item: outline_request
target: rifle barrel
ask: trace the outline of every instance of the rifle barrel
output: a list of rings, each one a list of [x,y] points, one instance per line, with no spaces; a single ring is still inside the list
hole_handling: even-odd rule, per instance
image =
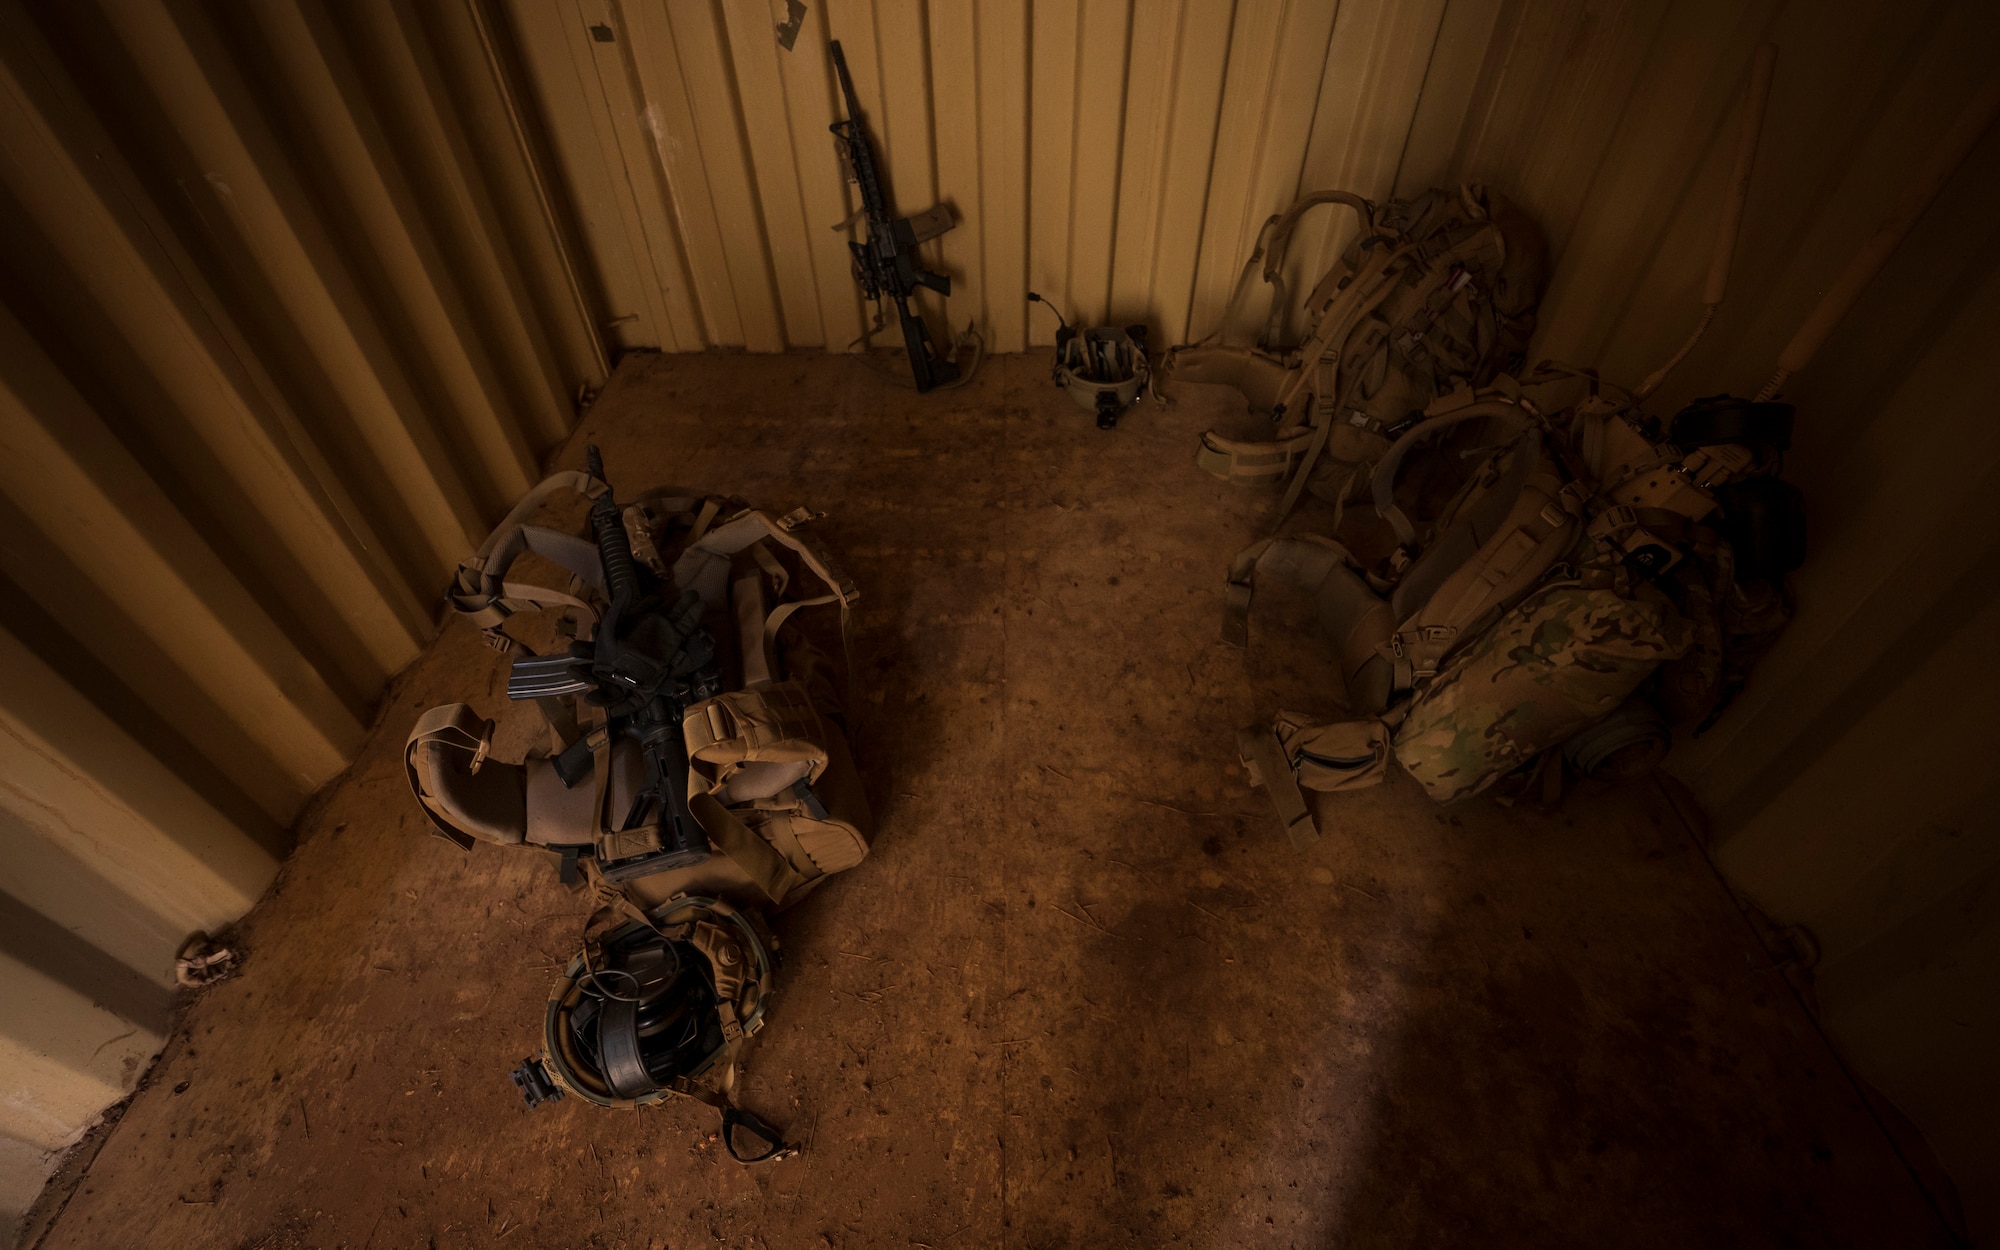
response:
[[[829,46],[845,101],[847,116],[845,124],[859,132],[861,111],[845,58],[839,42],[834,39]],[[838,130],[841,123],[836,123],[834,129]]]

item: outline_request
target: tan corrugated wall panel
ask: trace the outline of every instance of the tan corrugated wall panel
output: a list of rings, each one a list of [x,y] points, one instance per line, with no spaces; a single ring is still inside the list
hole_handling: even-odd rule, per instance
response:
[[[936,330],[978,324],[995,352],[1051,344],[1056,319],[1024,301],[1036,289],[1083,323],[1144,321],[1167,343],[1216,329],[1259,224],[1301,192],[1336,185],[1378,198],[1478,178],[1515,197],[1544,224],[1558,260],[1537,349],[1633,380],[1673,350],[1692,323],[1753,49],[1773,38],[1783,51],[1729,303],[1655,406],[1761,384],[1779,347],[1984,76],[2000,12],[1973,0],[1629,0],[811,0],[794,49],[776,43],[785,0],[278,0],[247,6],[92,0],[0,11],[0,224],[8,244],[0,340],[0,739],[10,781],[0,791],[0,982],[75,1022],[80,1052],[4,1029],[29,1115],[0,1123],[4,1159],[60,1141],[154,1044],[174,942],[240,912],[269,879],[297,808],[355,749],[384,681],[428,640],[444,575],[573,421],[573,398],[624,347],[846,350],[868,322],[838,224],[855,209],[825,128],[840,112],[825,39],[840,37],[898,209],[953,203],[963,224],[923,251],[956,282],[952,299],[918,298]],[[1677,761],[1719,822],[1719,859],[1762,907],[1821,933],[1825,1011],[1864,1070],[1919,1120],[1967,1190],[2000,1191],[1985,1127],[2000,1097],[1971,1040],[2000,1038],[2000,935],[1991,919],[2000,841],[1982,726],[1995,697],[1991,569],[2000,457],[1984,381],[1996,350],[2000,255],[1986,212],[2000,179],[2000,141],[1989,135],[1817,362],[1789,388],[1803,419],[1789,472],[1812,500],[1815,555],[1798,580],[1801,617],[1727,718]],[[1354,222],[1329,208],[1302,227],[1290,259],[1295,291],[1353,238]],[[74,950],[17,958],[52,925]],[[127,1018],[140,1032],[85,1063]]]
[[[523,149],[540,131],[538,102],[503,91],[500,76],[518,50],[493,41],[495,13],[454,0],[358,4],[271,0],[248,6],[109,1],[0,8],[0,453],[0,998],[0,1065],[0,1224],[33,1195],[41,1159],[130,1086],[162,1037],[180,941],[233,922],[270,884],[296,812],[359,748],[383,684],[430,640],[448,571],[540,469],[539,457],[573,425],[577,387],[602,384],[608,366],[586,287],[560,244],[569,191],[549,186]]]

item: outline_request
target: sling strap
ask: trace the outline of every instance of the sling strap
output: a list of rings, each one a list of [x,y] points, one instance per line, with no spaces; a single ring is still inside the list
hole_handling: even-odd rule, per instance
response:
[[[1414,548],[1418,540],[1416,528],[1395,500],[1395,489],[1404,461],[1414,449],[1449,430],[1474,420],[1495,421],[1515,434],[1528,431],[1532,415],[1518,403],[1503,399],[1479,400],[1467,389],[1445,395],[1426,409],[1425,419],[1402,434],[1375,464],[1370,484],[1374,508],[1395,531],[1401,545]]]

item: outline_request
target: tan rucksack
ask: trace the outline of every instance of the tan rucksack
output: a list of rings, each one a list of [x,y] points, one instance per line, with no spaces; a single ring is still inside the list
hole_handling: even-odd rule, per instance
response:
[[[1323,630],[1339,657],[1354,720],[1322,724],[1291,712],[1239,734],[1239,752],[1256,782],[1269,788],[1283,827],[1297,841],[1316,833],[1302,790],[1348,790],[1378,782],[1391,755],[1441,803],[1468,797],[1618,710],[1661,665],[1690,653],[1694,632],[1672,602],[1647,580],[1690,551],[1714,544],[1697,523],[1715,510],[1712,487],[1751,467],[1751,457],[1724,446],[1683,453],[1596,395],[1546,418],[1509,377],[1492,389],[1447,394],[1381,457],[1369,480],[1373,506],[1402,544],[1386,566],[1364,569],[1339,541],[1310,535],[1267,539],[1239,554],[1231,570],[1223,632],[1225,642],[1248,645],[1248,614],[1257,581],[1275,577],[1315,596]],[[1454,433],[1477,432],[1483,456],[1437,516],[1412,521],[1397,494],[1403,463]]]
[[[1508,200],[1475,184],[1378,205],[1348,192],[1310,193],[1265,223],[1217,331],[1195,344],[1169,352],[1158,382],[1213,382],[1232,386],[1275,425],[1275,441],[1237,441],[1212,431],[1204,436],[1197,460],[1204,470],[1235,483],[1286,485],[1279,513],[1288,512],[1305,488],[1339,505],[1390,445],[1391,437],[1455,385],[1484,386],[1502,371],[1519,371],[1545,281],[1546,247],[1538,227]],[[1283,271],[1288,245],[1302,216],[1322,204],[1345,204],[1361,219],[1361,234],[1304,300],[1307,332],[1296,346],[1278,346],[1289,309]],[[1254,349],[1213,345],[1230,323],[1255,272],[1270,290],[1268,319]]]
[[[435,832],[467,849],[476,841],[543,847],[558,854],[566,881],[581,875],[646,907],[687,892],[762,908],[787,907],[829,876],[858,864],[869,850],[873,822],[846,739],[845,713],[828,655],[804,634],[801,610],[837,608],[842,643],[857,589],[804,527],[815,515],[802,508],[781,518],[720,498],[666,490],[642,496],[622,511],[635,559],[685,597],[726,656],[722,691],[686,706],[680,724],[688,762],[687,807],[713,850],[705,863],[646,872],[646,852],[659,846],[650,828],[624,821],[647,781],[641,744],[606,732],[606,716],[581,696],[536,698],[549,728],[547,743],[514,762],[491,757],[493,724],[462,703],[435,707],[418,720],[405,745],[408,779]],[[605,577],[592,540],[525,523],[547,499],[569,489],[592,499],[604,493],[602,481],[582,473],[561,473],[534,488],[459,571],[450,597],[455,609],[506,650],[521,649],[500,627],[518,611],[561,610],[563,635],[588,640],[605,610]],[[507,580],[515,560],[531,551],[570,573],[561,589]]]

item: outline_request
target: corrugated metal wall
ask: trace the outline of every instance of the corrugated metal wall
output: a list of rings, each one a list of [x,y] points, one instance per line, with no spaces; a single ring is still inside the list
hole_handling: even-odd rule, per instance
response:
[[[63,1142],[131,1083],[161,1038],[179,942],[238,917],[268,886],[299,806],[357,750],[383,683],[429,640],[446,573],[539,470],[537,455],[569,429],[576,386],[601,381],[606,367],[494,74],[498,47],[465,4],[106,2],[0,6],[0,629],[0,1147],[0,1210],[31,1196],[41,1151]]]
[[[268,883],[296,808],[352,754],[383,681],[425,643],[443,577],[568,425],[575,386],[602,380],[607,348],[847,347],[866,323],[836,224],[853,208],[830,149],[837,97],[823,41],[842,38],[900,210],[953,202],[964,224],[930,248],[959,284],[948,309],[1003,352],[1051,342],[1055,322],[1023,299],[1034,288],[1088,320],[1145,320],[1170,341],[1212,328],[1261,221],[1301,190],[1337,185],[1378,197],[1474,178],[1509,192],[1543,222],[1560,262],[1543,315],[1541,351],[1636,379],[1674,348],[1692,323],[1748,62],[1761,39],[1783,47],[1731,302],[1657,404],[1760,384],[1779,346],[1985,75],[2000,13],[1979,0],[1234,0],[811,0],[794,50],[777,45],[785,0],[262,0],[254,5],[95,0],[0,10],[0,304],[0,988],[11,1097],[0,1102],[0,1174],[12,1176],[124,1087],[156,1042],[173,945],[240,912]],[[1988,500],[2000,466],[1982,368],[1995,349],[1996,238],[1984,219],[2000,170],[1990,134],[1814,368],[1791,386],[1804,420],[1791,474],[1812,497],[1816,553],[1800,580],[1801,618],[1738,708],[1679,762],[1720,823],[1722,862],[1775,915],[1822,931],[1825,1011],[1865,1070],[1917,1118],[1968,1189],[2000,1190],[1986,1125],[2000,1096],[1978,1057],[2000,1037],[1991,896],[2000,846],[1980,729],[1995,697]],[[1329,215],[1291,253],[1315,275],[1345,241],[1345,223]]]
[[[1300,191],[1338,185],[1377,198],[1475,178],[1504,189],[1531,210],[1569,263],[1552,295],[1545,344],[1552,352],[1641,368],[1683,336],[1729,151],[1725,127],[1759,39],[1793,37],[1783,68],[1796,148],[1773,169],[1837,157],[1859,120],[1850,89],[1883,90],[1882,73],[1839,59],[1885,25],[1888,5],[1574,0],[1062,0],[937,4],[916,0],[838,0],[812,5],[791,52],[772,35],[784,0],[501,0],[531,76],[592,260],[597,317],[625,344],[677,349],[847,346],[866,322],[844,250],[854,193],[841,182],[826,127],[841,107],[824,41],[841,38],[900,212],[951,202],[964,223],[930,248],[956,282],[950,317],[984,324],[995,351],[1052,344],[1055,322],[1023,298],[1034,288],[1095,321],[1147,320],[1169,342],[1196,337],[1216,325],[1258,226]],[[1304,227],[1293,264],[1316,277],[1349,237],[1348,222],[1330,213]],[[1952,6],[1935,6],[1905,28],[1932,31]],[[1806,109],[1831,107],[1823,128]]]

